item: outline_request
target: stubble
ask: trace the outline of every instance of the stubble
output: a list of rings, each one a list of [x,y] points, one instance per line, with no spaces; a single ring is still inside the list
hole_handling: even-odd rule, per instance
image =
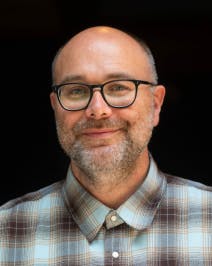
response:
[[[90,120],[80,121],[71,129],[67,128],[59,119],[56,119],[56,124],[58,137],[61,147],[82,173],[88,182],[96,187],[111,184],[111,186],[117,185],[122,182],[132,173],[138,158],[147,146],[151,137],[153,128],[153,106],[149,113],[148,117],[139,124],[136,129],[133,136],[130,133],[130,126],[127,122],[120,119]],[[84,142],[78,133],[87,128],[120,128],[121,130],[120,137],[117,142],[109,145],[102,145],[95,147],[91,147]]]

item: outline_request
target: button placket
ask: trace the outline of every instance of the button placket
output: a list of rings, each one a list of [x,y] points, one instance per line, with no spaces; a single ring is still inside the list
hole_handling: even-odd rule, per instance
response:
[[[121,254],[122,246],[122,239],[120,238],[119,231],[118,227],[114,227],[106,231],[105,248],[105,252],[106,256],[105,261],[105,265],[118,265],[116,264],[122,265],[121,263],[123,259],[122,258]],[[107,218],[110,220],[111,216]],[[112,223],[111,220],[110,222]],[[117,217],[118,219],[118,216]]]

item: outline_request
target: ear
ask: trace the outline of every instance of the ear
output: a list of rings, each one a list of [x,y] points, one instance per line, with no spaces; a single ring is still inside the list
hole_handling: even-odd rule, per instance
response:
[[[159,121],[161,108],[164,100],[165,94],[165,87],[161,85],[157,85],[159,86],[156,86],[153,92],[154,102],[154,116],[153,125],[156,126],[158,125]]]
[[[50,99],[51,105],[54,111],[56,109],[57,99],[56,94],[53,92],[51,92],[50,95]]]

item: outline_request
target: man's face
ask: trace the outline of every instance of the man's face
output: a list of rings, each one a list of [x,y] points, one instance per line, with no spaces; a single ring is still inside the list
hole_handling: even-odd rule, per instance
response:
[[[157,86],[153,95],[148,85],[139,85],[137,97],[133,105],[126,108],[112,108],[107,105],[98,91],[94,92],[93,97],[87,109],[79,111],[65,111],[59,104],[54,93],[51,94],[51,101],[55,114],[58,136],[61,146],[72,160],[72,165],[76,166],[87,175],[93,182],[97,182],[101,175],[114,174],[120,172],[119,176],[124,177],[133,166],[138,158],[143,156],[143,154],[148,153],[147,146],[151,136],[153,127],[157,125],[164,92],[163,88]],[[137,43],[130,38],[121,33],[113,32],[109,33],[105,32],[101,32],[93,34],[88,32],[77,36],[63,49],[57,60],[55,67],[55,79],[57,84],[65,82],[81,82],[89,84],[100,84],[114,79],[125,78],[146,80],[152,82],[152,75],[146,55]]]

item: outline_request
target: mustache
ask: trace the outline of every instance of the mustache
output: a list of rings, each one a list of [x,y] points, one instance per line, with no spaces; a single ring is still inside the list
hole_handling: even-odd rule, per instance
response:
[[[83,130],[91,128],[95,128],[99,129],[104,128],[121,128],[125,130],[127,130],[128,126],[128,124],[127,122],[120,119],[108,119],[104,120],[86,120],[88,121],[83,120],[79,121],[72,129],[74,133],[78,133]]]

